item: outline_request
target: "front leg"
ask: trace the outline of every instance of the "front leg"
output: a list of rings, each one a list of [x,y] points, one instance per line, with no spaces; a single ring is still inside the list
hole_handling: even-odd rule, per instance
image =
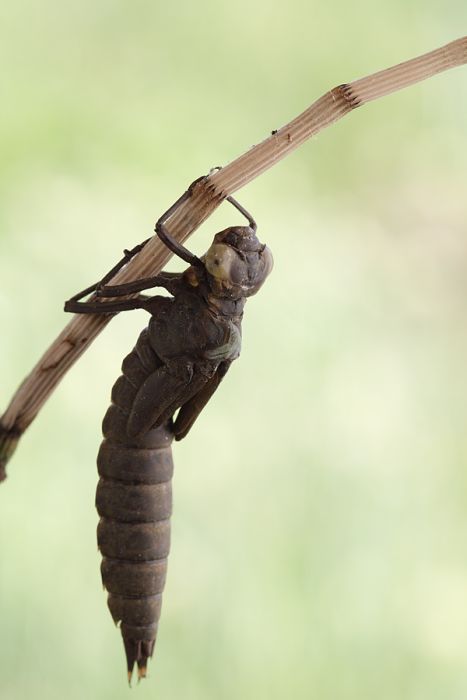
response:
[[[192,182],[187,191],[160,217],[155,226],[155,231],[159,238],[166,246],[173,253],[191,265],[200,267],[204,267],[203,262],[172,236],[166,228],[165,223],[179,207],[186,200],[191,197],[194,186],[199,182],[206,179],[209,176],[202,176]]]

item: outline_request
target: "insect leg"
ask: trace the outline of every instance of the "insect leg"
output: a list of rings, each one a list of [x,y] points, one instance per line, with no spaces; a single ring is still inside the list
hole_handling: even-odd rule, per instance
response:
[[[149,430],[170,419],[175,410],[189,400],[195,393],[199,392],[208,379],[205,375],[193,369],[193,364],[182,361],[163,365],[147,377],[138,391],[133,403],[127,426],[127,433],[132,438],[143,435]]]
[[[147,377],[138,391],[136,396],[128,419],[127,428],[128,435],[133,438],[144,434],[154,426],[161,414],[173,400],[174,396],[178,394],[186,385],[189,381],[189,377],[176,372],[169,372],[167,366],[164,365]]]
[[[139,297],[120,301],[100,302],[95,301],[81,302],[73,298],[65,302],[64,309],[65,312],[84,314],[102,314],[117,313],[121,311],[133,310],[140,308],[146,308],[147,297]]]
[[[249,212],[236,200],[231,196],[226,197],[226,201],[230,202],[235,208],[247,218],[249,224],[253,231],[256,231],[257,225],[255,221]]]
[[[229,368],[231,363],[230,361],[224,361],[219,366],[216,372],[210,380],[190,399],[182,405],[173,426],[172,430],[177,441],[183,439],[187,434],[198,416],[216,390]]]
[[[202,261],[174,238],[170,234],[165,226],[167,220],[179,207],[186,200],[191,197],[194,186],[199,182],[207,178],[209,176],[202,176],[192,182],[188,189],[158,220],[155,227],[155,232],[164,244],[176,255],[191,265],[204,267]]]
[[[77,301],[97,290],[100,286],[104,286],[109,281],[139,252],[143,249],[146,244],[151,239],[147,239],[130,250],[124,249],[124,257],[99,281],[72,296],[69,301]]]
[[[109,285],[99,286],[97,292],[97,296],[102,297],[111,297],[124,296],[147,289],[155,287],[163,287],[173,294],[181,279],[182,275],[178,273],[163,272],[158,275],[152,277],[139,279],[132,282],[116,285]]]

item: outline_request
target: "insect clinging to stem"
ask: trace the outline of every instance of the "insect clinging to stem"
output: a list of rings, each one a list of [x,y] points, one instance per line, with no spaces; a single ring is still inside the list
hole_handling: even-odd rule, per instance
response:
[[[233,198],[226,198],[246,216],[250,226],[231,228],[217,235],[206,256],[199,259],[169,236],[164,223],[193,192],[192,187],[158,220],[157,233],[165,245],[191,265],[183,274],[162,273],[144,280],[153,270],[160,270],[161,246],[152,241],[125,252],[125,257],[98,283],[71,298],[66,305],[67,310],[96,316],[73,318],[51,344],[18,388],[0,418],[0,483],[7,478],[6,468],[22,437],[61,380],[116,312],[142,307],[152,315],[149,326],[123,364],[123,372],[112,392],[112,404],[104,420],[104,440],[99,455],[100,480],[97,503],[101,518],[98,532],[99,544],[104,557],[103,576],[109,591],[109,603],[113,617],[121,623],[130,676],[136,661],[140,678],[145,675],[147,659],[152,653],[157,629],[169,542],[171,440],[183,438],[218,385],[240,348],[240,322],[245,298],[256,292],[273,263],[269,252],[256,240],[254,220]],[[311,138],[360,107],[454,67],[467,64],[467,35],[429,52],[330,89],[299,114],[201,183],[198,193],[172,218],[170,230],[181,239],[190,234],[228,195],[246,185]],[[159,285],[169,291],[174,298],[144,297],[139,292]],[[120,269],[126,285],[106,286]],[[142,254],[127,268],[126,264],[139,250]],[[142,279],[129,281],[137,268]],[[88,294],[94,294],[89,301],[81,301]]]
[[[183,273],[162,272],[158,275],[111,287],[106,284],[146,243],[136,246],[98,283],[78,293],[65,303],[65,310],[74,313],[106,314],[141,308],[152,314],[148,326],[140,335],[134,349],[123,361],[121,375],[113,386],[110,406],[103,420],[103,439],[97,459],[100,478],[96,495],[96,505],[100,518],[97,531],[98,545],[103,557],[101,571],[104,586],[108,592],[108,605],[114,621],[120,625],[126,654],[129,682],[136,662],[139,679],[146,676],[148,658],[152,656],[156,637],[170,545],[171,481],[173,470],[170,442],[184,438],[241,350],[241,322],[246,299],[258,291],[272,269],[273,261],[270,250],[256,237],[256,223],[250,214],[232,197],[226,198],[248,219],[248,226],[234,226],[217,233],[211,246],[200,259],[169,235],[165,222],[190,195],[197,180],[156,223],[156,232],[169,249],[190,265]],[[172,296],[144,296],[139,292],[156,287],[165,288]],[[90,301],[80,301],[93,291],[97,295]]]

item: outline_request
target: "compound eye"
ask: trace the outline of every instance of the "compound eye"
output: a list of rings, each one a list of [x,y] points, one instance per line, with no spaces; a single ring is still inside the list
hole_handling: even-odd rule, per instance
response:
[[[224,244],[216,243],[209,248],[205,258],[205,265],[208,273],[217,279],[226,282],[237,283],[241,280],[236,279],[241,273],[239,266],[240,261],[236,253],[230,246]]]
[[[274,262],[272,254],[270,249],[265,245],[262,253],[263,271],[264,279],[269,275],[273,268]]]
[[[273,269],[273,257],[270,249],[266,246],[264,246],[260,254],[260,258],[257,265],[254,270],[254,275],[251,281],[247,296],[251,296],[257,293],[257,292],[261,287],[267,277]]]

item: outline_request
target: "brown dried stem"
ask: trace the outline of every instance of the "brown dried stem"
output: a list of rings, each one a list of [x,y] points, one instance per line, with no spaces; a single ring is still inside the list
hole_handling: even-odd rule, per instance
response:
[[[241,188],[317,133],[363,104],[399,90],[446,70],[467,63],[467,37],[463,37],[429,53],[360,79],[334,88],[324,95],[297,117],[219,171],[212,173],[207,180],[197,185],[192,196],[173,215],[168,223],[169,231],[180,241],[184,241],[219,205],[226,196]],[[112,317],[76,315],[67,325],[23,382],[12,399],[0,422],[0,480],[5,465],[14,448],[19,437],[30,424],[66,372],[87,348]],[[121,283],[158,273],[171,255],[155,235],[139,254],[117,274],[112,283]]]

